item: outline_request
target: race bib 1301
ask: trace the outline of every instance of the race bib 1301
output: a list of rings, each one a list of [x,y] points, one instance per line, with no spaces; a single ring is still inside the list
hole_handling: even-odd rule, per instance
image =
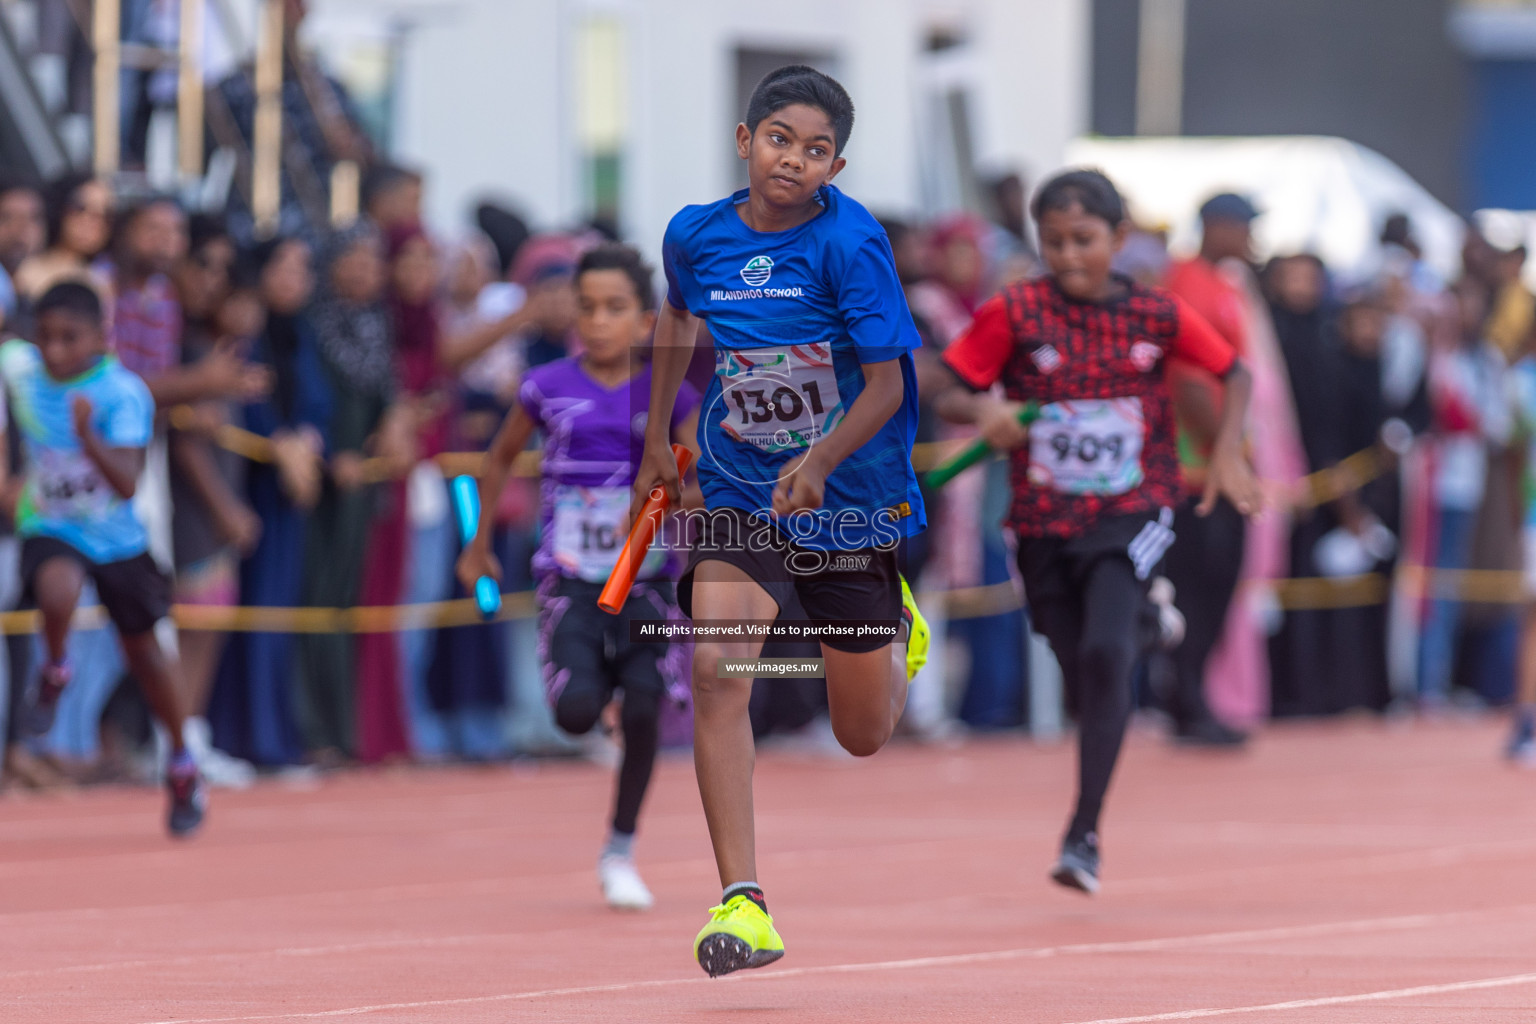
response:
[[[727,412],[721,424],[728,436],[770,453],[808,448],[833,430],[844,414],[833,366],[832,351],[829,345],[817,344],[735,350],[717,349],[716,367]]]

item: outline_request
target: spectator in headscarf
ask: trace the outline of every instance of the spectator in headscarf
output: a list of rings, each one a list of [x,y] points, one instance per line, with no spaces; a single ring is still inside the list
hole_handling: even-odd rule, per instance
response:
[[[324,250],[318,295],[312,311],[318,345],[334,399],[330,427],[329,470],[309,527],[305,605],[349,608],[357,603],[377,494],[364,460],[379,449],[379,434],[398,392],[390,312],[384,300],[386,277],[382,238],[370,222],[360,221],[332,236]],[[308,752],[321,763],[336,763],[356,754],[355,638],[348,634],[304,636],[300,641],[299,718]]]
[[[267,316],[250,354],[253,362],[269,369],[277,383],[267,398],[243,406],[241,427],[272,440],[274,460],[248,465],[244,495],[261,522],[260,540],[240,567],[240,605],[290,607],[302,604],[306,547],[306,518],[319,498],[324,451],[333,416],[332,395],[312,322],[305,313],[314,285],[308,246],[296,239],[280,238],[257,247],[250,268]],[[235,633],[226,648],[209,713],[217,747],[264,765],[297,764],[304,752],[293,709],[296,651],[293,636],[284,632]]]
[[[438,301],[439,272],[435,247],[418,225],[401,223],[387,232],[385,291],[402,406],[414,435],[414,453],[427,460],[445,450],[453,396],[440,359],[441,328]],[[451,575],[453,534],[444,478],[434,462],[424,461],[410,467],[409,478],[392,479],[380,485],[378,510],[371,523],[361,586],[361,601],[371,605],[397,604],[406,599],[428,601],[446,598]],[[407,755],[412,747],[406,716],[407,695],[421,689],[402,667],[402,637],[375,633],[357,639],[359,756],[368,763]],[[418,589],[407,584],[419,577],[430,585]],[[410,633],[419,643],[419,630]]]
[[[1325,267],[1314,255],[1298,255],[1273,259],[1264,271],[1264,286],[1279,347],[1287,368],[1307,472],[1314,473],[1335,465],[1344,454],[1337,428],[1342,402],[1339,390],[1341,374],[1338,341],[1329,331],[1333,313]],[[1278,717],[1323,713],[1329,706],[1329,676],[1324,649],[1330,622],[1325,612],[1317,610],[1286,611],[1282,629],[1270,641],[1272,713]],[[1338,524],[1329,508],[1298,511],[1290,536],[1289,570],[1291,577],[1317,577],[1322,574],[1312,558],[1318,541]]]
[[[1393,316],[1385,291],[1373,282],[1350,293],[1330,332],[1338,347],[1332,369],[1338,374],[1336,414],[1323,426],[1333,434],[1332,448],[1347,457],[1380,444],[1388,421],[1397,420],[1399,433],[1424,429],[1429,419],[1422,371],[1403,386],[1389,369],[1393,339]],[[1388,606],[1379,603],[1309,612],[1312,635],[1296,634],[1311,647],[1313,682],[1310,713],[1329,713],[1354,708],[1384,709],[1392,696],[1388,670]],[[1324,575],[1337,576],[1372,572],[1391,575],[1402,534],[1398,473],[1380,474],[1315,513],[1317,524],[1307,563]]]
[[[940,346],[946,346],[968,327],[977,307],[987,296],[987,259],[982,247],[988,225],[973,216],[959,215],[937,222],[929,233],[929,278],[910,289],[910,302],[914,313],[923,317],[930,325]]]

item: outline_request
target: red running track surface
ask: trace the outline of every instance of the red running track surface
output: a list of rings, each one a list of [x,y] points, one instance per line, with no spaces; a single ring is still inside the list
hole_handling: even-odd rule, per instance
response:
[[[789,951],[778,966],[709,981],[691,960],[691,939],[718,893],[689,761],[672,757],[659,770],[636,850],[658,907],[647,915],[617,915],[600,906],[593,869],[609,799],[610,773],[586,764],[342,774],[307,790],[269,784],[244,794],[218,793],[205,835],[185,845],[161,838],[158,793],[121,790],[0,802],[0,1022],[22,1024],[359,1020],[367,1024],[530,1021],[931,1021],[1116,1022],[1179,1020],[1424,1024],[1536,1021],[1536,779],[1497,760],[1502,731],[1494,722],[1397,725],[1356,721],[1275,728],[1235,757],[1177,751],[1145,733],[1130,741],[1107,813],[1105,892],[1092,900],[1044,881],[1071,795],[1073,748],[996,738],[949,750],[896,745],[869,761],[763,756],[757,782],[761,876]]]

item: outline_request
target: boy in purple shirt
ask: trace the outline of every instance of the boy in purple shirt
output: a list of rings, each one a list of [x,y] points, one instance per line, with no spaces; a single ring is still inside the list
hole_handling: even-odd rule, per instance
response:
[[[501,579],[501,567],[490,550],[494,510],[514,461],[536,429],[543,432],[540,544],[533,560],[540,606],[540,656],[557,723],[568,732],[581,735],[594,727],[617,689],[623,689],[621,719],[624,742],[610,833],[599,863],[599,878],[608,904],[616,909],[647,910],[653,900],[634,866],[632,847],[638,814],[651,775],[658,746],[658,719],[663,697],[687,700],[688,681],[671,645],[631,642],[631,621],[677,618],[673,554],[655,545],[620,615],[602,613],[596,603],[626,537],[630,498],[643,447],[651,370],[635,356],[655,325],[655,301],[651,272],[632,247],[606,244],[583,256],[575,274],[583,355],[542,365],[524,377],[516,405],[492,443],[480,481],[482,517],[479,530],[458,561],[458,575],[470,591],[482,574]],[[698,396],[687,385],[669,421],[671,437],[691,448],[696,444]]]

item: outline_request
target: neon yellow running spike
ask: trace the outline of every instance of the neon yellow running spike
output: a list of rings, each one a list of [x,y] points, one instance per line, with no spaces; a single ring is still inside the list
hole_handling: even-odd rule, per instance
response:
[[[910,635],[907,642],[906,661],[907,680],[911,681],[927,662],[930,645],[930,627],[921,613],[906,580],[901,578],[901,587],[903,606],[911,615]]]
[[[784,943],[773,926],[771,917],[746,895],[735,895],[721,905],[710,908],[711,918],[695,939],[695,958],[711,977],[718,977],[745,968],[758,968],[776,961],[784,955]]]

